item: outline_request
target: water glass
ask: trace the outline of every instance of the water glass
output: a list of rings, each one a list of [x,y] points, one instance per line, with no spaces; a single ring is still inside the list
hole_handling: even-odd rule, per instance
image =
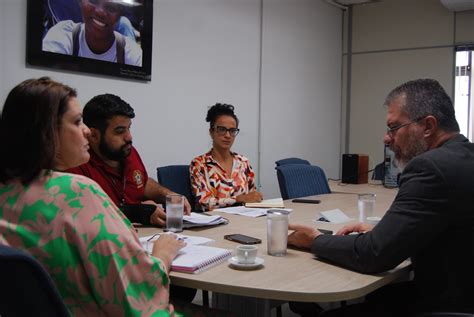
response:
[[[280,256],[285,256],[287,251],[288,224],[289,220],[288,219],[289,212],[285,210],[277,209],[272,209],[267,212],[267,249],[269,255]]]
[[[358,197],[359,222],[367,222],[367,218],[369,217],[373,217],[374,215],[375,208],[376,194],[370,193],[367,193],[363,194],[359,194]]]
[[[183,231],[183,225],[184,203],[184,196],[177,194],[171,194],[166,196],[166,231],[179,232]]]

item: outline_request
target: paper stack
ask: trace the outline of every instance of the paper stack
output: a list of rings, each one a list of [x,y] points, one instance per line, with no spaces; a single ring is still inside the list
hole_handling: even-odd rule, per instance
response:
[[[205,214],[192,212],[189,216],[187,215],[183,216],[183,226],[184,228],[188,228],[204,226],[211,226],[221,224],[226,224],[229,222],[221,216],[219,215],[207,215]]]

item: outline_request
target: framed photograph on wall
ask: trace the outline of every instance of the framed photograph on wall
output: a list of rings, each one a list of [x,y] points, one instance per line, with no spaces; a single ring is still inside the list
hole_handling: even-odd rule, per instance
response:
[[[27,47],[26,60],[27,64],[35,66],[44,66],[53,68],[129,78],[147,81],[151,80],[153,11],[153,0],[27,0]]]

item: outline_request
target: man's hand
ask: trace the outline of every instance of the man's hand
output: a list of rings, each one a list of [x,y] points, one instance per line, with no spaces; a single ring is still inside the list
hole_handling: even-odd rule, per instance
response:
[[[189,202],[188,201],[186,197],[184,197],[184,215],[190,215],[192,209]]]
[[[294,246],[298,248],[306,249],[310,249],[314,239],[322,233],[311,227],[302,225],[294,224],[289,224],[288,229],[291,230],[295,230],[288,237],[288,245]]]
[[[154,212],[150,217],[150,223],[157,226],[164,227],[166,226],[166,214],[162,206],[162,205],[156,203],[152,200],[142,201],[143,204],[148,204],[156,206],[156,208]]]
[[[338,231],[337,231],[336,235],[346,235],[352,233],[352,232],[363,233],[370,231],[374,228],[374,225],[369,224],[365,223],[356,223],[354,224],[350,224],[343,227]]]
[[[246,203],[261,202],[263,198],[263,196],[260,192],[256,191],[253,191],[247,194],[243,194],[236,197],[236,202],[241,203]]]

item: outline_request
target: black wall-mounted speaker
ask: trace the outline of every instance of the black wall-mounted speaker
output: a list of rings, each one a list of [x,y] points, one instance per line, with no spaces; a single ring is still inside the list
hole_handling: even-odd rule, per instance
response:
[[[343,154],[342,159],[342,183],[355,184],[359,184],[368,183],[368,156],[363,154]]]

